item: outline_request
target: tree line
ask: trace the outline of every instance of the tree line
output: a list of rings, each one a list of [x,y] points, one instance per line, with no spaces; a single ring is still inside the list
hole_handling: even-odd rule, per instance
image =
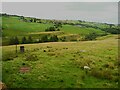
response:
[[[21,38],[21,41],[16,35],[15,37],[11,37],[9,41],[9,45],[22,44],[27,44],[34,43],[38,43],[51,42],[58,42],[59,39],[58,39],[57,35],[55,35],[48,37],[47,35],[43,35],[41,38],[40,37],[38,41],[34,40],[30,35],[27,39],[25,36]]]
[[[9,41],[10,46],[11,45],[18,44],[23,44],[32,43],[33,41],[32,37],[30,36],[29,35],[28,40],[26,37],[22,37],[21,41],[19,40],[17,36],[13,37],[11,37]]]

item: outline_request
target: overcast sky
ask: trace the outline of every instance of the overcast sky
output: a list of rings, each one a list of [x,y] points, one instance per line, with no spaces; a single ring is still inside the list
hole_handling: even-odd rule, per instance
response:
[[[119,2],[120,0],[0,0],[3,2]]]
[[[79,20],[91,21],[107,23],[112,23],[117,24],[118,22],[118,3],[116,2],[3,2],[2,5],[2,12],[8,13],[10,14],[14,14],[28,16],[36,17],[46,19],[62,19]]]

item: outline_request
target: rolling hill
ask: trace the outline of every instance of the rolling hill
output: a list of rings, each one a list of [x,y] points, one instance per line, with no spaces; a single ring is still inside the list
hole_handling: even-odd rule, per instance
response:
[[[47,36],[56,35],[57,35],[59,39],[60,42],[63,38],[68,38],[63,41],[76,41],[80,40],[78,41],[84,40],[85,36],[91,33],[96,33],[97,36],[103,36],[109,34],[109,32],[104,32],[106,31],[101,30],[101,28],[109,27],[109,25],[101,23],[89,22],[73,20],[54,20],[36,19],[34,20],[39,20],[39,23],[38,21],[34,22],[36,21],[29,21],[35,18],[29,17],[24,17],[24,19],[21,18],[22,16],[3,15],[2,18],[2,31],[3,45],[9,45],[9,41],[11,37],[15,37],[16,35],[21,41],[22,37],[27,37],[32,36],[34,42],[37,42],[35,41],[41,38],[41,37],[42,31],[44,36],[44,33],[46,29],[51,27],[55,27],[56,23],[61,23],[62,26],[61,27],[57,27],[57,29],[63,33],[61,33],[57,34],[59,33],[55,31],[47,34],[49,35]],[[72,35],[74,38],[75,36],[74,40],[71,40]],[[94,25],[98,26],[98,28],[94,27]],[[31,36],[30,32],[31,33],[33,34]],[[35,33],[35,34],[34,36],[33,33]],[[37,33],[38,33],[37,36],[36,33]],[[40,33],[41,33],[40,36],[39,33]]]

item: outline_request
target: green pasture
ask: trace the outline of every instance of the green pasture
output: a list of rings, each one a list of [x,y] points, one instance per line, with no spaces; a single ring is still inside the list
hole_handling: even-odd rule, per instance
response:
[[[3,69],[2,71],[4,76],[3,77],[3,82],[10,88],[117,88],[118,86],[118,79],[119,81],[118,72],[118,40],[117,35],[113,35],[109,37],[107,37],[107,38],[94,41],[90,41],[70,42],[54,42],[35,44],[28,44],[24,45],[25,47],[25,51],[24,53],[20,53],[19,48],[23,45],[18,45],[18,52],[16,55],[15,50],[15,45],[8,46],[4,46],[2,47],[3,51],[3,59],[2,65]],[[24,73],[19,70],[23,67],[29,67],[30,69],[29,71]],[[87,66],[91,68],[90,70],[86,70],[82,67]]]

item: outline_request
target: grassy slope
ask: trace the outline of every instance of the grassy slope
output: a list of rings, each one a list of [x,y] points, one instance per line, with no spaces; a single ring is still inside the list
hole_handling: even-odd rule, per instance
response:
[[[105,32],[98,29],[91,28],[87,28],[75,26],[67,25],[63,25],[63,28],[60,30],[65,32],[68,33],[76,34],[85,35],[92,32],[95,32],[99,34],[103,34]]]
[[[20,35],[24,35],[25,34],[26,36],[26,33],[31,32],[44,31],[46,28],[51,26],[51,24],[44,24],[34,23],[24,22],[18,19],[20,18],[16,17],[8,17],[10,18],[6,17],[2,17],[3,25],[2,23],[3,27],[4,29],[5,27],[4,33],[3,31],[3,35],[8,36],[16,36],[17,33],[18,37]]]
[[[42,33],[44,34],[48,34],[46,33],[44,33],[45,32],[45,29],[51,26],[53,26],[53,24],[51,23],[45,23],[47,24],[40,23],[36,23],[24,22],[21,20],[19,20],[19,17],[14,17],[12,16],[8,17],[4,17],[3,15],[2,19],[3,23],[2,22],[3,32],[2,34],[3,38],[3,45],[8,45],[10,37],[15,36],[17,36],[21,42],[21,38],[24,36],[28,37],[30,34],[31,33],[36,33],[31,35],[32,37],[32,38],[36,40],[40,38],[39,34],[40,32],[44,32]],[[105,32],[98,29],[90,28],[81,27],[69,25],[63,25],[63,27],[59,29],[64,33],[51,33],[49,34],[54,34],[58,36],[58,37],[62,37],[64,36],[68,37],[73,34],[77,34],[76,37],[77,38],[79,39],[83,37],[87,34],[92,32],[96,32],[99,35],[101,35],[105,33]],[[76,21],[68,21],[71,22],[78,22]],[[38,33],[37,35],[35,34]]]
[[[115,65],[119,62],[117,62],[118,50],[117,51],[118,43],[117,36],[111,36],[111,37],[103,39],[104,40],[91,41],[71,42],[60,42],[52,43],[54,42],[49,43],[33,44],[24,45],[25,47],[26,52],[27,53],[23,54],[18,53],[18,57],[14,57],[15,47],[14,45],[10,46],[3,46],[3,59],[7,60],[9,61],[3,61],[3,82],[5,82],[6,83],[8,87],[14,87],[20,88],[18,87],[31,88],[50,88],[52,87],[57,88],[61,87],[62,88],[71,88],[69,87],[76,88],[113,88],[117,87],[118,83],[116,82],[115,82],[114,78],[118,78],[116,74],[118,69],[117,65]],[[107,79],[103,79],[98,76],[94,76],[94,74],[86,74],[84,70],[80,69],[85,65],[90,64],[87,66],[89,66],[95,70],[94,72],[100,71],[100,68],[102,68],[102,71],[108,71],[110,72],[107,74],[108,78],[111,74],[113,78]],[[29,72],[24,74],[19,72],[21,66],[22,68],[24,62],[26,67],[27,66],[31,68]],[[39,60],[35,61],[34,62],[35,57],[33,58],[31,57],[27,58],[28,62],[27,60],[26,62],[26,57],[33,55],[34,53],[38,59]],[[109,67],[108,68],[102,67],[106,64],[111,64],[111,68],[113,64],[114,70]],[[31,60],[31,61],[28,60],[32,59]],[[102,73],[105,74],[105,73],[106,72]],[[10,60],[7,59],[9,58]]]
[[[2,17],[3,23],[2,25],[4,29],[3,36],[9,36],[7,37],[11,36],[15,36],[18,35],[18,36],[22,35],[22,36],[29,32],[44,32],[47,27],[53,26],[53,24],[46,24],[34,23],[24,22],[17,17]],[[67,33],[76,34],[81,34],[83,35],[94,31],[99,34],[104,33],[103,31],[91,28],[86,28],[80,27],[69,25],[63,25],[63,28],[61,28],[61,31],[63,31]]]

